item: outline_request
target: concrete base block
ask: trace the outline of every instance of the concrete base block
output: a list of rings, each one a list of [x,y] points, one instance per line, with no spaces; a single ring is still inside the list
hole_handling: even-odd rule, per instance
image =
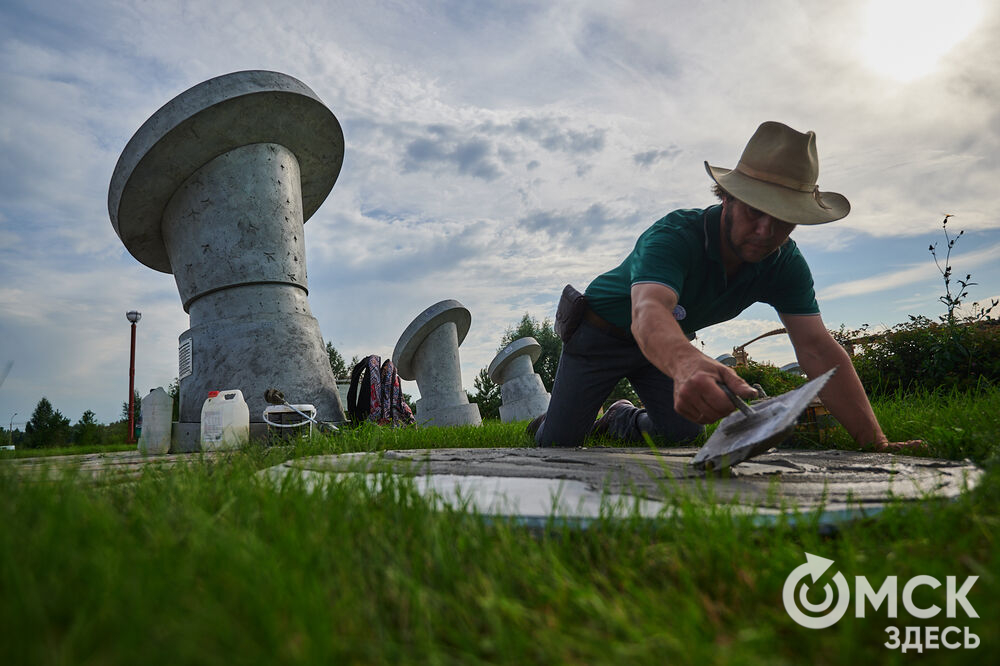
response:
[[[207,393],[214,390],[241,389],[248,406],[251,422],[262,422],[262,414],[267,405],[262,395],[268,388],[278,388],[293,404],[306,403],[315,405],[319,420],[340,421],[345,417],[318,322],[311,313],[305,291],[285,285],[259,284],[231,287],[199,298],[190,306],[191,328],[179,336],[180,345],[190,340],[191,374],[180,380],[179,422],[198,422]]]
[[[434,426],[441,427],[467,425],[479,426],[483,422],[477,404],[470,403],[447,406],[431,410],[420,410],[420,400],[417,400],[416,422],[421,426]]]
[[[529,395],[523,399],[508,403],[502,404],[499,410],[502,423],[508,423],[522,421],[529,421],[542,414],[546,413],[549,404],[550,394],[544,393]]]
[[[200,437],[201,423],[179,422],[173,422],[172,427],[171,445],[168,453],[194,453],[201,452],[201,444]],[[268,424],[250,422],[250,441],[264,441],[268,436]]]
[[[178,422],[174,422],[172,426],[172,432],[170,453],[193,453],[201,451],[200,438],[200,423]]]
[[[529,398],[536,395],[545,396],[547,404],[548,396],[541,378],[537,373],[522,375],[506,381],[501,387],[501,396],[504,403],[512,403]]]

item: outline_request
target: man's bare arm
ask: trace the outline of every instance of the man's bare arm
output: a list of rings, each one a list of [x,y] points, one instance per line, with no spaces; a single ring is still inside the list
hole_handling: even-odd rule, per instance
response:
[[[841,423],[859,446],[884,451],[920,448],[922,444],[918,439],[908,442],[890,443],[880,427],[860,380],[846,351],[830,334],[819,315],[780,315],[794,348],[800,366],[810,378],[817,376],[834,367],[839,368],[821,392],[820,397],[833,416]]]
[[[655,366],[674,380],[674,406],[678,414],[687,419],[702,424],[712,423],[734,410],[733,404],[718,386],[718,382],[726,383],[737,395],[750,399],[757,394],[735,372],[697,350],[689,341],[672,314],[678,300],[677,293],[664,285],[652,283],[636,284],[631,289],[632,313],[632,333],[645,357]]]

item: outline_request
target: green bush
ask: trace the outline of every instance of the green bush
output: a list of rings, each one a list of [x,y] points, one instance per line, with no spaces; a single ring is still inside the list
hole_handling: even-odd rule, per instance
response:
[[[807,380],[799,374],[788,372],[784,372],[772,364],[768,363],[759,363],[750,359],[749,365],[733,367],[737,374],[749,384],[759,384],[768,396],[779,395],[803,385]]]
[[[1000,385],[1000,321],[993,319],[948,323],[936,323],[925,317],[911,317],[909,322],[898,324],[885,333],[858,344],[855,348],[853,363],[869,395],[884,396],[917,390],[935,391],[968,390],[985,384]]]

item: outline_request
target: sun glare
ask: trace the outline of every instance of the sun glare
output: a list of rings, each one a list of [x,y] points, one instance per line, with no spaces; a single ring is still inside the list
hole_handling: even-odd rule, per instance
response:
[[[867,67],[881,74],[902,82],[913,80],[932,72],[942,57],[972,32],[981,19],[982,11],[980,0],[869,0],[865,15],[862,57]]]

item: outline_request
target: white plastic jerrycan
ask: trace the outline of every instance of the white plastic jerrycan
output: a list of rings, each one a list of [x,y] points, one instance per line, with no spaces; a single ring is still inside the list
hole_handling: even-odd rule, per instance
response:
[[[240,389],[211,391],[202,408],[200,436],[202,451],[208,451],[237,448],[249,439],[249,409]]]
[[[143,426],[137,447],[139,452],[145,455],[160,455],[168,453],[171,444],[173,400],[161,386],[151,390],[141,401],[142,408]]]

